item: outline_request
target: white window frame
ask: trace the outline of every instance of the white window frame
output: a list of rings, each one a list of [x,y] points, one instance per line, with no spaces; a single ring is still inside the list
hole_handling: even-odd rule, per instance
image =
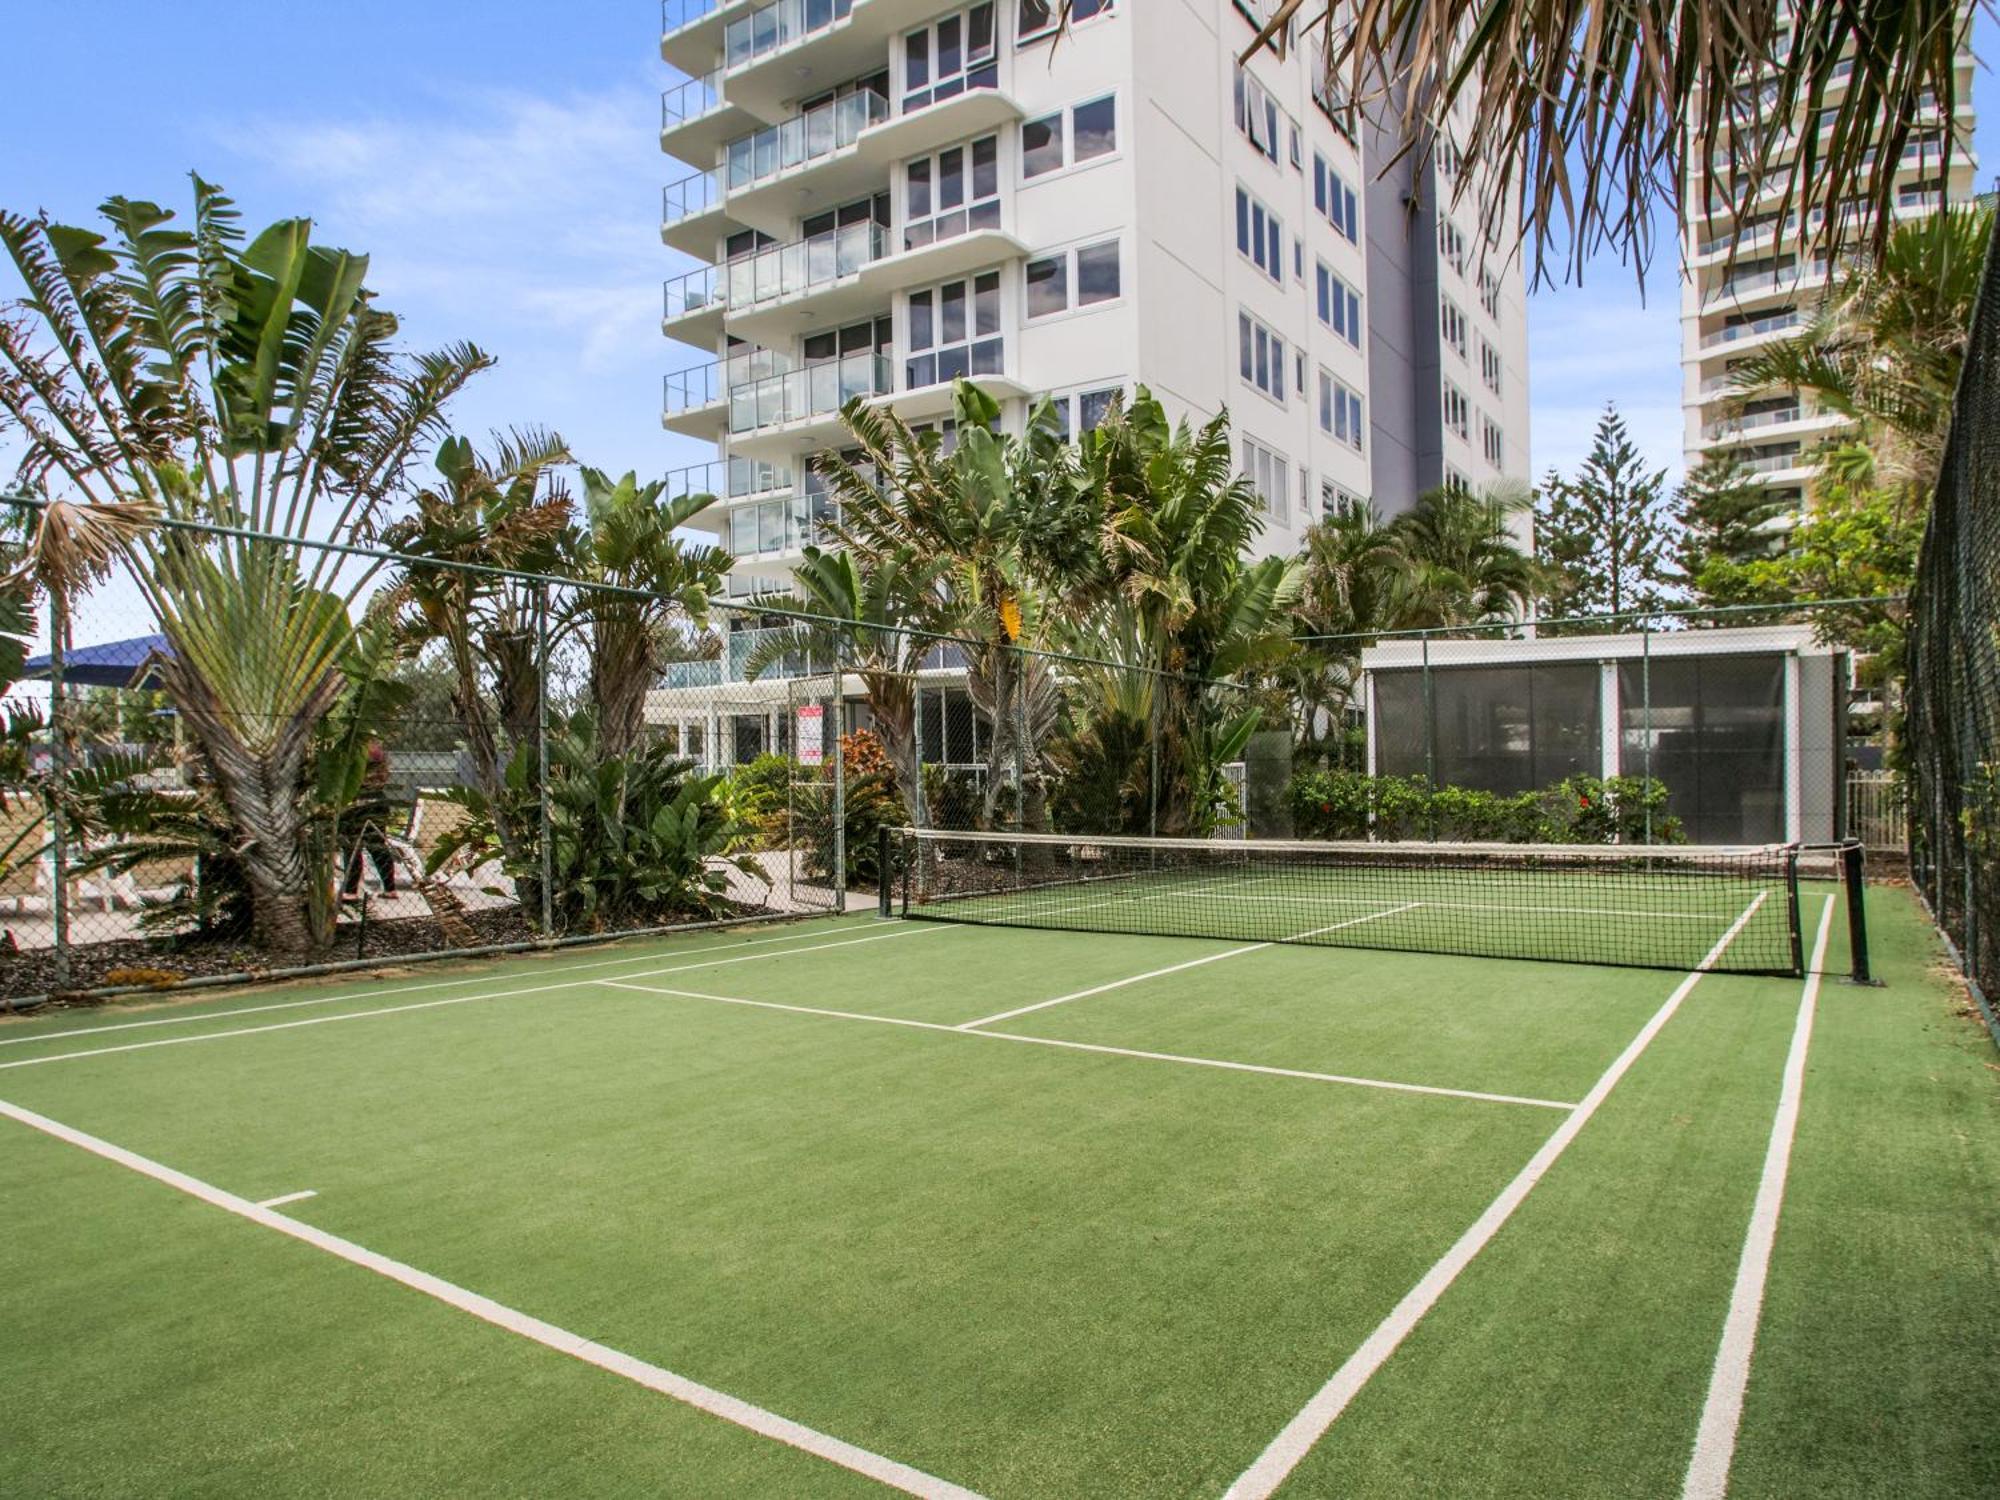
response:
[[[1450,218],[1440,214],[1438,221],[1438,246],[1440,260],[1447,265],[1462,279],[1465,273],[1465,261],[1467,246],[1464,235]]]
[[[1440,330],[1444,343],[1462,360],[1468,360],[1469,336],[1467,319],[1462,309],[1448,297],[1440,297]]]
[[[1322,434],[1359,452],[1365,451],[1365,408],[1362,396],[1323,365],[1319,371],[1317,421]]]
[[[1241,437],[1242,471],[1258,498],[1265,513],[1273,523],[1284,526],[1290,525],[1290,463],[1283,454],[1245,432]]]
[[[1025,136],[1026,127],[1054,120],[1061,159],[1059,163],[1029,176],[1025,138],[1021,143],[1020,180],[1023,186],[1036,186],[1059,177],[1116,159],[1121,155],[1122,127],[1122,111],[1118,90],[1092,95],[1023,121],[1021,128]],[[1112,144],[1110,149],[1082,159],[1076,156],[1075,114],[1078,109],[1107,102],[1112,106]]]
[[[1057,29],[1057,20],[1061,10],[1061,0],[1011,0],[1015,16],[1017,47],[1030,45],[1053,37]],[[1070,31],[1075,30],[1096,20],[1116,13],[1117,0],[1075,0],[1070,19]],[[1038,3],[1045,18],[1038,28],[1024,29],[1022,23],[1030,5]],[[1088,5],[1095,5],[1095,9],[1084,11]]]
[[[1239,254],[1256,266],[1276,285],[1284,285],[1285,236],[1282,217],[1239,182],[1236,187],[1235,224],[1236,244]]]
[[[1505,448],[1504,431],[1492,417],[1483,412],[1480,416],[1481,448],[1486,461],[1496,470],[1503,467]]]
[[[1497,320],[1500,316],[1500,281],[1497,274],[1489,269],[1482,267],[1479,273],[1480,300],[1487,315]]]
[[[1464,391],[1449,379],[1443,379],[1441,385],[1443,426],[1449,431],[1469,444],[1471,440],[1470,403]]]
[[[1259,154],[1275,166],[1280,163],[1283,145],[1280,121],[1290,121],[1289,115],[1254,75],[1238,63],[1234,70],[1233,99],[1233,117],[1236,128]],[[1268,133],[1268,142],[1259,137]]]
[[[966,349],[966,373],[970,379],[1005,372],[1007,319],[1005,304],[1005,278],[998,267],[984,267],[903,291],[903,345],[898,373],[901,389],[926,389],[946,382],[935,378],[936,361],[946,350]],[[946,341],[943,327],[943,293],[947,288],[961,284],[965,285],[967,326],[961,338]],[[915,346],[911,308],[915,298],[930,296],[933,323],[930,340],[922,349]],[[978,331],[979,282],[990,276],[996,278],[994,291],[997,298],[994,328],[989,332]],[[974,346],[997,344],[999,365],[993,370],[977,369],[973,355]],[[910,380],[910,364],[924,357],[933,358],[933,380],[919,384]]]
[[[1000,183],[999,137],[990,131],[972,139],[960,141],[903,162],[901,232],[905,249],[920,249],[942,242],[936,232],[939,222],[957,213],[965,216],[965,227],[941,238],[948,240],[986,229],[999,229],[1003,195]],[[962,152],[965,197],[952,209],[939,208],[942,181],[941,158],[950,152]],[[986,196],[976,196],[975,154],[979,146],[991,140],[995,155],[993,192]],[[930,213],[917,217],[910,210],[911,168],[921,164],[929,170]],[[932,234],[919,245],[911,245],[909,238],[913,226],[930,225]],[[991,222],[974,223],[975,217]]]
[[[1491,393],[1497,396],[1503,394],[1504,362],[1498,349],[1488,340],[1481,336],[1480,343],[1482,382]]]
[[[1333,227],[1336,232],[1353,244],[1359,244],[1359,201],[1354,191],[1321,152],[1314,150],[1314,207]]]
[[[1361,318],[1360,295],[1350,284],[1322,260],[1317,260],[1315,267],[1314,307],[1319,321],[1345,342],[1357,349],[1361,347]]]
[[[1022,265],[1022,321],[1040,325],[1069,316],[1102,310],[1123,301],[1122,240],[1117,236],[1057,248],[1046,253],[1030,257]],[[1112,296],[1083,301],[1078,257],[1084,254],[1110,246],[1118,255],[1118,289]],[[1055,260],[1062,264],[1064,301],[1060,308],[1038,313],[1030,310],[1028,272],[1033,266]]]
[[[1288,348],[1282,335],[1246,310],[1239,309],[1239,376],[1244,384],[1281,406],[1286,404],[1286,367]],[[1259,368],[1268,370],[1267,383],[1260,383],[1256,373]]]
[[[901,70],[895,81],[898,114],[912,114],[977,90],[998,87],[1001,0],[978,0],[973,4],[929,18],[920,25],[909,27],[901,33]],[[960,66],[948,79],[937,72],[938,48],[936,38],[938,26],[955,18],[961,23]],[[921,32],[926,38],[926,83],[913,89],[908,82],[909,40]],[[970,43],[971,18],[974,12],[988,8],[991,18],[990,50],[975,60]],[[989,68],[996,70],[992,83],[971,83],[972,76]],[[925,98],[913,106],[908,101],[920,93]],[[950,91],[939,97],[939,88],[949,87]]]

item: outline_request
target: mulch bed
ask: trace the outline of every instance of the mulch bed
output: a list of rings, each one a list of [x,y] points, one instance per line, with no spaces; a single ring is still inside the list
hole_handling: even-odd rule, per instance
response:
[[[267,952],[243,941],[158,940],[129,939],[71,947],[68,984],[53,1004],[95,1004],[81,992],[137,982],[120,972],[144,971],[181,979],[263,973],[278,967]],[[334,946],[317,961],[328,962],[399,957],[466,946],[450,942],[435,917],[412,917],[366,923],[365,941],[358,922],[341,923]],[[55,994],[56,978],[53,950],[38,948],[15,953],[0,952],[0,1012],[7,1007],[9,997],[16,999]],[[474,946],[532,941],[538,934],[518,908],[467,912],[464,921],[474,934]],[[162,979],[161,989],[173,987]]]

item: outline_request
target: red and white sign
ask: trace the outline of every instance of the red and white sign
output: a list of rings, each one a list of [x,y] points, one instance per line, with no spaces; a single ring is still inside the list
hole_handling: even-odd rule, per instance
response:
[[[824,709],[822,705],[813,704],[799,707],[796,711],[796,738],[797,757],[800,764],[816,766],[824,763]]]

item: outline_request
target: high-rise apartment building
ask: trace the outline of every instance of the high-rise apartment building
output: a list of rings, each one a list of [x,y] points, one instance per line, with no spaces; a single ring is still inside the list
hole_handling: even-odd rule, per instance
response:
[[[1783,173],[1773,174],[1754,197],[1724,152],[1706,162],[1690,156],[1684,188],[1682,308],[1684,459],[1690,472],[1711,452],[1730,453],[1755,480],[1801,508],[1816,449],[1850,428],[1843,418],[1793,391],[1743,400],[1731,385],[1734,372],[1758,351],[1797,334],[1812,318],[1831,277],[1840,272],[1807,237],[1825,222],[1821,206],[1781,208]],[[1973,196],[1977,165],[1972,150],[1972,55],[1968,39],[1957,55],[1956,114],[1949,122],[1935,105],[1923,117],[1893,167],[1894,213],[1900,218],[1924,215]],[[1794,158],[1805,133],[1828,125],[1853,68],[1851,58],[1839,63],[1819,114],[1785,127],[1790,146],[1778,159],[1780,167]],[[1749,84],[1740,92],[1747,116],[1775,97],[1775,84]],[[1949,129],[1953,142],[1948,168],[1943,151]]]
[[[661,146],[686,169],[664,192],[664,242],[704,263],[666,283],[664,332],[709,357],[666,378],[664,425],[718,445],[719,459],[677,480],[727,497],[705,517],[739,559],[734,592],[779,588],[828,512],[811,456],[842,445],[841,404],[863,395],[922,425],[948,419],[953,377],[968,375],[1005,403],[1005,422],[1018,427],[1035,397],[1051,395],[1072,432],[1095,424],[1112,395],[1146,384],[1176,419],[1229,412],[1238,459],[1268,508],[1261,550],[1288,551],[1329,508],[1368,501],[1393,516],[1425,488],[1529,475],[1524,289],[1512,222],[1484,226],[1455,184],[1462,165],[1449,139],[1384,171],[1397,142],[1357,127],[1326,87],[1313,39],[1237,66],[1268,0],[1074,0],[1069,31],[1056,37],[1053,0],[774,0],[666,0],[662,56],[689,79],[665,95]]]

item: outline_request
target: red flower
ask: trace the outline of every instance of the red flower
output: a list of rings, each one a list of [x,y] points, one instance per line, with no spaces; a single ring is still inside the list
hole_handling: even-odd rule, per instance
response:
[[[1323,812],[1330,812],[1330,802],[1322,801],[1320,805],[1320,810]]]
[[[1581,796],[1579,799],[1579,805],[1581,809],[1588,810],[1591,804],[1587,796]]]

